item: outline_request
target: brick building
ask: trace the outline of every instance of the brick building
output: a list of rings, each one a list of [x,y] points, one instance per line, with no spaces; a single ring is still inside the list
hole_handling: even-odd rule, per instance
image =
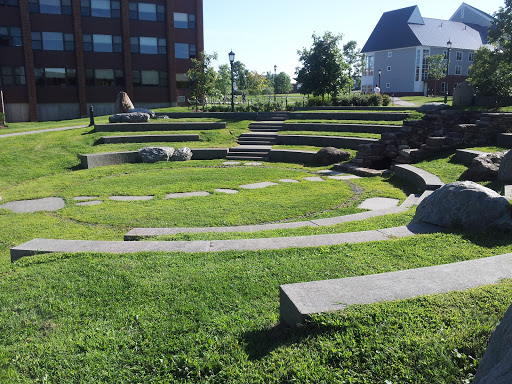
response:
[[[0,0],[0,84],[3,90],[7,121],[38,121],[75,118],[87,115],[89,105],[94,106],[96,115],[112,113],[114,102],[119,91],[126,91],[138,107],[157,108],[185,103],[191,85],[186,74],[191,65],[191,59],[203,50],[203,5],[201,0]]]

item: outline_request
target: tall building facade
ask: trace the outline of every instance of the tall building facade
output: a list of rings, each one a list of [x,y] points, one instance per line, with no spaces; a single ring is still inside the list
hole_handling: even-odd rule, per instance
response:
[[[152,108],[183,104],[190,89],[190,82],[186,74],[191,65],[191,59],[204,49],[202,0],[0,0],[0,85],[3,91],[7,121],[42,121],[74,118],[87,115],[89,106],[93,106],[96,115],[113,113],[113,104],[120,90],[127,92],[136,106]]]

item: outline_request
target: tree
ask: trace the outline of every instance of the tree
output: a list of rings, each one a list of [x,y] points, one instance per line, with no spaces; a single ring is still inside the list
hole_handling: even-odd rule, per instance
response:
[[[435,80],[434,91],[434,95],[436,95],[437,89],[437,82],[446,76],[447,65],[447,61],[442,53],[436,55],[432,55],[427,58],[429,75],[431,78]]]
[[[279,93],[283,94],[285,93],[289,93],[293,88],[290,77],[284,72],[278,73],[275,79],[275,93]]]
[[[263,94],[265,90],[270,90],[266,75],[260,74],[256,71],[252,71],[248,72],[246,80],[247,84],[247,92],[252,95],[256,95]]]
[[[231,70],[227,64],[223,64],[219,66],[215,83],[215,87],[219,94],[223,96],[230,95],[231,93]]]
[[[348,74],[352,82],[349,83],[349,93],[352,89],[353,83],[354,83],[354,79],[357,75],[361,73],[363,63],[362,58],[363,55],[361,54],[360,49],[357,48],[357,41],[352,40],[343,46],[343,55],[344,59],[349,66],[348,70]]]
[[[211,63],[218,58],[216,52],[210,55],[203,52],[199,53],[199,59],[192,58],[192,68],[188,70],[187,74],[192,81],[192,91],[190,95],[204,106],[207,96],[213,94],[215,86],[216,73],[211,64]],[[196,105],[196,111],[197,109],[197,103]]]
[[[244,64],[239,61],[235,61],[233,64],[233,68],[234,80],[239,90],[243,90],[247,89],[247,77],[249,73]]]
[[[330,32],[325,32],[323,38],[313,34],[313,46],[309,49],[304,48],[298,51],[299,59],[302,63],[304,67],[296,69],[297,78],[297,82],[303,85],[299,91],[303,94],[311,93],[315,96],[322,96],[322,100],[324,101],[325,94],[335,95],[349,82],[348,73],[349,65],[343,61],[342,54],[338,46],[342,39],[342,35],[335,35]]]
[[[493,51],[484,46],[475,52],[474,59],[474,64],[470,67],[469,80],[472,85],[476,87],[477,93],[495,99],[499,105],[512,96],[512,0],[505,0],[505,6],[500,8],[494,15],[494,19],[493,24],[489,31],[488,42],[494,46]]]

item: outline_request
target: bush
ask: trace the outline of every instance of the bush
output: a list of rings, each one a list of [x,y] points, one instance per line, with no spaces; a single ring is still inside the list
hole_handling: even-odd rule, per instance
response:
[[[383,94],[382,97],[382,104],[383,106],[387,106],[391,104],[391,97],[389,95],[385,94]]]
[[[368,97],[368,105],[373,106],[378,106],[382,105],[382,97],[381,95],[373,94]]]

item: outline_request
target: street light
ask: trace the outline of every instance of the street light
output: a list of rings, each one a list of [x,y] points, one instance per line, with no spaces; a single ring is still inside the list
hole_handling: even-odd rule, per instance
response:
[[[379,81],[378,79],[379,88],[381,88],[381,79],[382,71],[380,68],[378,71]]]
[[[234,66],[235,54],[231,49],[231,52],[227,55],[229,55],[229,59],[231,67],[231,86],[232,90],[231,95],[231,109],[233,113],[234,111]]]
[[[449,85],[448,87],[449,82],[448,80],[449,70],[450,56],[450,52],[452,48],[452,42],[449,40],[447,43],[447,62],[446,75],[445,94],[444,101],[445,105],[447,103],[448,93]]]
[[[276,102],[276,94],[277,90],[276,87],[276,77],[277,65],[274,65],[274,102]]]

